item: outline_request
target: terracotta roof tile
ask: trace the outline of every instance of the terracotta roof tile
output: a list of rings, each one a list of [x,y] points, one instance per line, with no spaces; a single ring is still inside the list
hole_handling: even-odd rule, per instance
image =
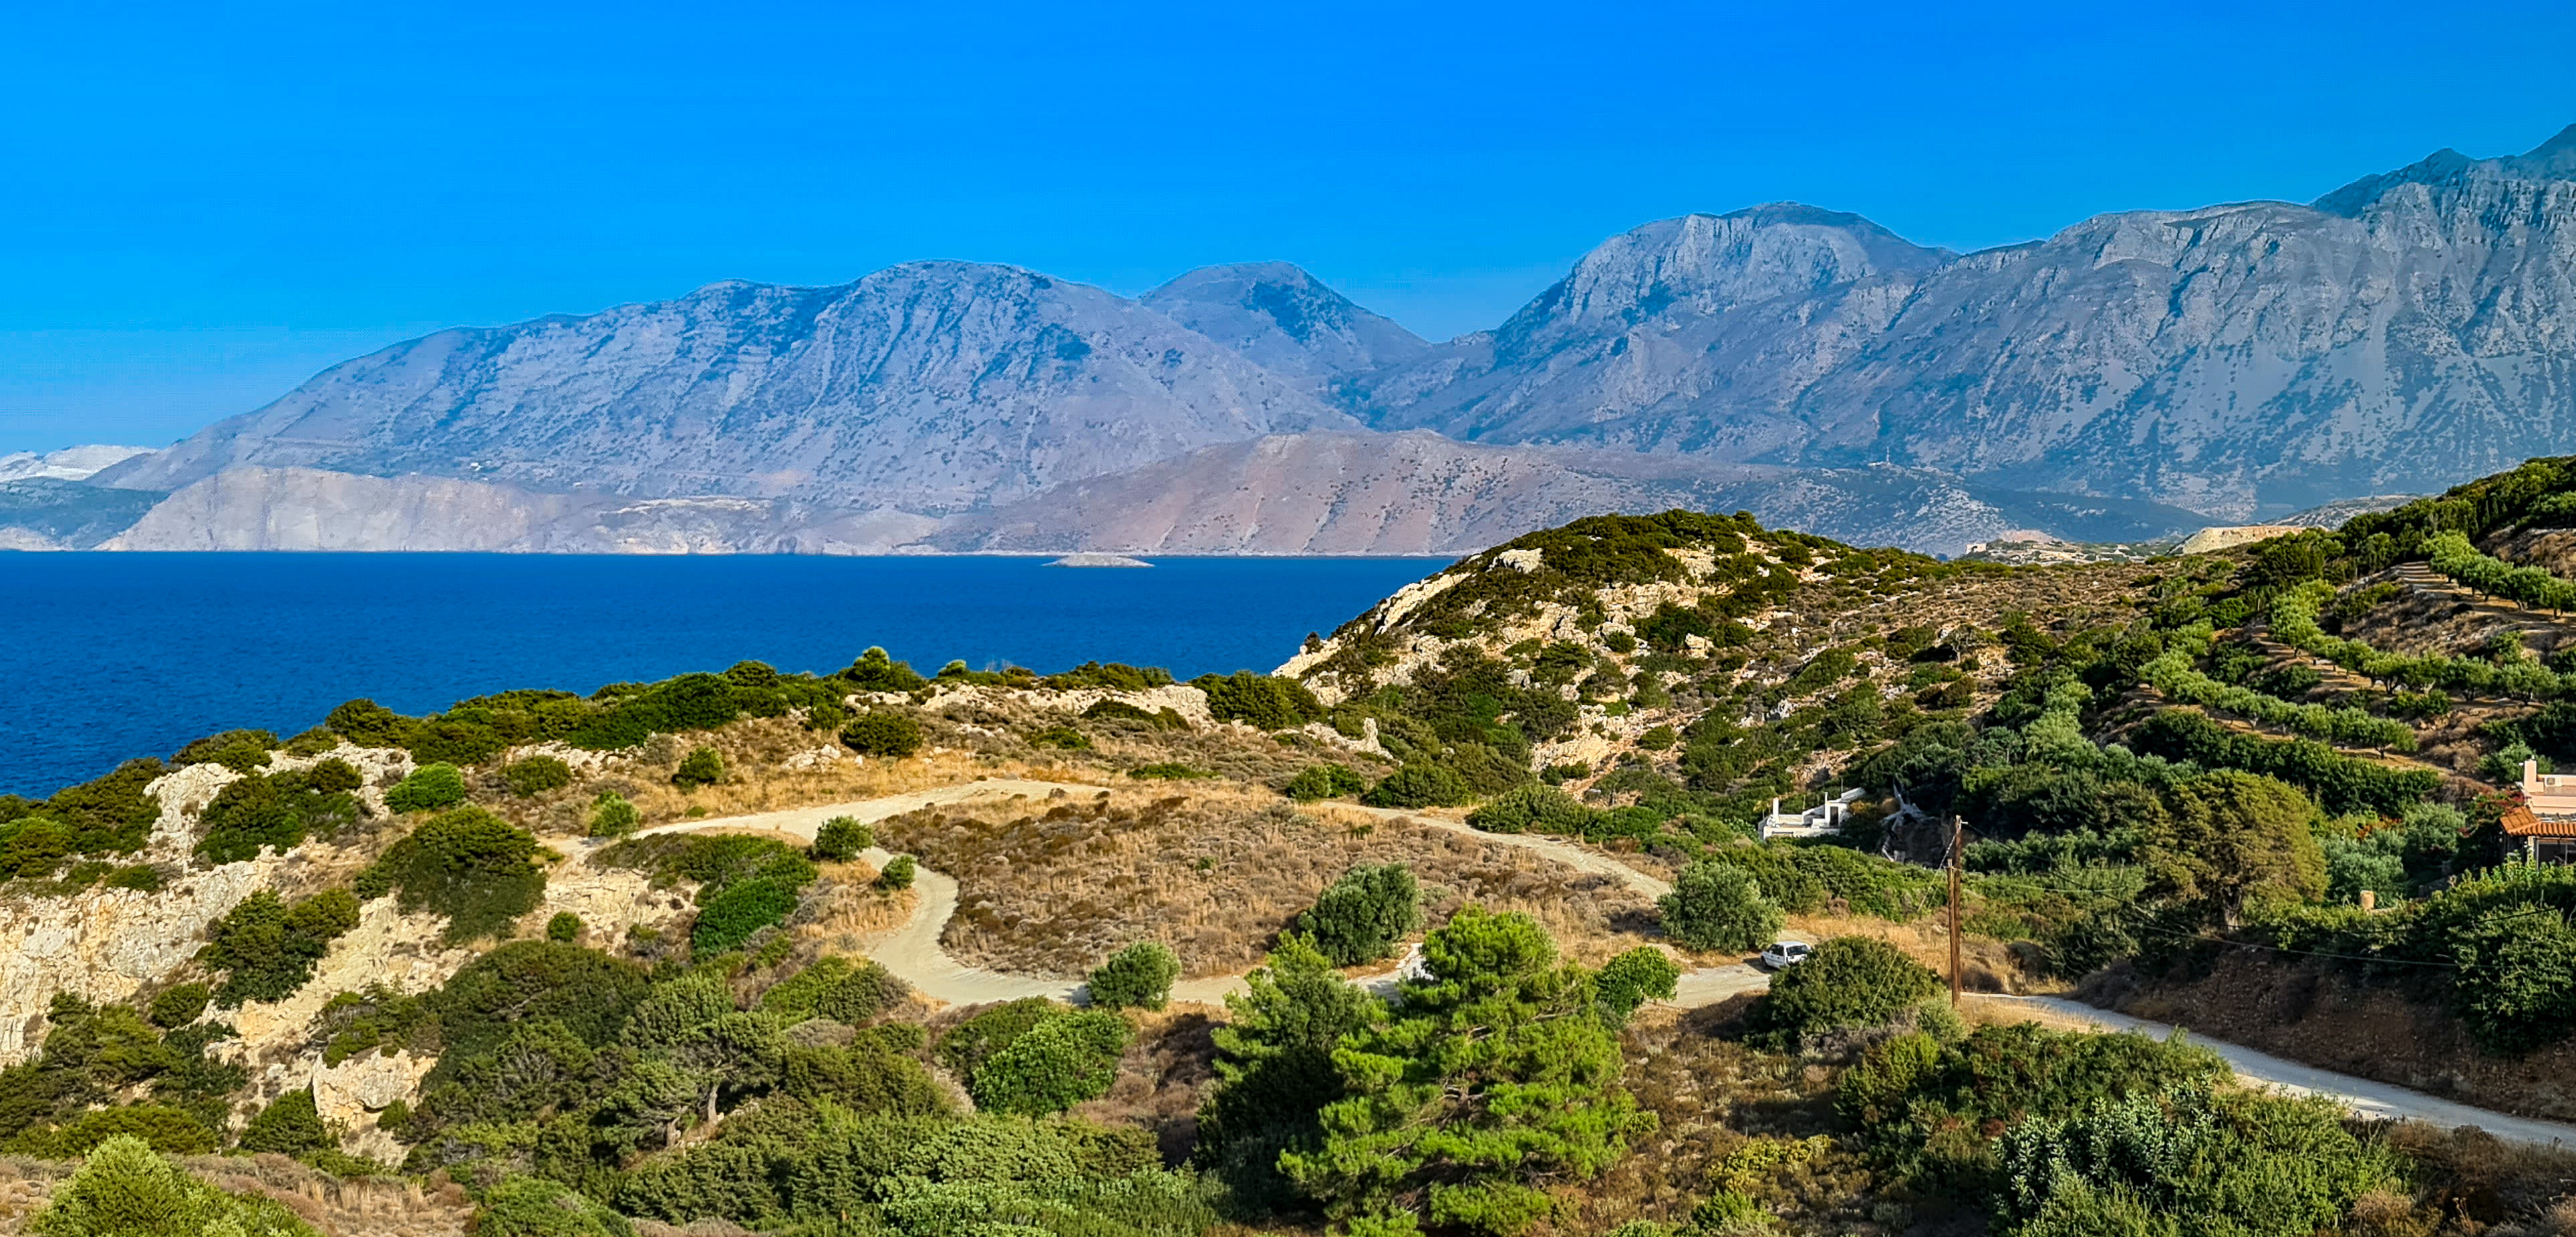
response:
[[[2500,821],[2503,831],[2513,837],[2530,837],[2576,838],[2576,815],[2553,813],[2545,816],[2537,814],[2526,806],[2517,806],[2504,814]]]

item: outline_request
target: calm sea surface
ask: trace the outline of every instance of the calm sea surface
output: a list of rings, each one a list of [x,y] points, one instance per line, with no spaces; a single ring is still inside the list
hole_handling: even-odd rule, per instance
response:
[[[1091,659],[1164,666],[1179,676],[1276,667],[1309,631],[1328,631],[1403,585],[1438,570],[1439,560],[1164,558],[1152,569],[1049,569],[1040,558],[639,557],[418,554],[0,554],[0,645],[8,671],[0,700],[0,793],[45,795],[139,755],[166,756],[191,738],[234,726],[300,732],[342,701],[363,695],[405,713],[435,712],[462,698],[522,686],[588,692],[609,682],[649,680],[756,658],[788,671],[831,672],[877,644],[929,675],[953,658],[980,669],[1011,663],[1051,672]]]

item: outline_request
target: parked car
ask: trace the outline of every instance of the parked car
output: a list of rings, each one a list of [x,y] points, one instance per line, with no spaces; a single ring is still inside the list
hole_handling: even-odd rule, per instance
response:
[[[1760,963],[1768,969],[1779,970],[1806,960],[1814,946],[1804,942],[1783,940],[1774,943],[1765,949],[1760,956]]]

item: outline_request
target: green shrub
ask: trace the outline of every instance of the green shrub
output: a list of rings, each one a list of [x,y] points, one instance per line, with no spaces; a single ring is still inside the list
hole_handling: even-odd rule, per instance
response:
[[[818,829],[812,848],[813,855],[818,859],[837,862],[845,862],[856,858],[859,854],[875,845],[872,828],[851,817],[841,816],[826,820]]]
[[[1527,784],[1510,789],[1467,814],[1468,825],[1489,832],[1515,834],[1534,829],[1544,832],[1583,836],[1603,814],[1561,790],[1540,784]]]
[[[396,812],[432,811],[450,807],[466,802],[467,790],[460,772],[453,764],[436,763],[420,766],[385,794],[387,808]]]
[[[244,1237],[319,1237],[280,1203],[261,1197],[235,1197],[197,1180],[156,1154],[144,1140],[129,1135],[109,1138],[90,1153],[81,1168],[55,1191],[49,1204],[28,1222],[27,1232],[42,1237],[178,1237],[182,1235],[240,1234]]]
[[[1034,996],[986,1008],[944,1033],[937,1045],[934,1054],[944,1069],[961,1077],[970,1077],[985,1061],[1045,1019],[1061,1011],[1062,1007],[1044,998]]]
[[[1323,717],[1326,709],[1310,690],[1296,680],[1263,675],[1247,670],[1228,676],[1204,675],[1190,683],[1206,693],[1211,716],[1220,722],[1240,720],[1262,730],[1290,729]]]
[[[209,1004],[211,993],[207,985],[202,983],[185,983],[165,989],[153,997],[146,1014],[153,1024],[167,1030],[193,1023],[201,1016]]]
[[[1090,661],[1067,671],[1044,677],[1043,686],[1056,690],[1095,688],[1126,692],[1141,692],[1172,684],[1174,680],[1169,671],[1159,667],[1139,667],[1123,664]]]
[[[1471,793],[1465,781],[1456,773],[1445,767],[1425,764],[1407,764],[1387,775],[1363,795],[1361,801],[1370,806],[1394,808],[1416,808],[1432,806],[1454,806],[1465,802]]]
[[[567,943],[578,941],[583,931],[584,925],[579,915],[570,911],[561,911],[552,916],[546,925],[546,940]]]
[[[1306,767],[1298,772],[1283,788],[1286,795],[1297,802],[1312,802],[1356,794],[1366,789],[1369,783],[1361,774],[1339,763],[1326,763]]]
[[[873,960],[827,956],[773,986],[761,997],[760,1008],[793,1021],[821,1017],[856,1026],[901,1003],[911,990],[898,978]]]
[[[900,854],[892,857],[881,871],[875,884],[883,890],[897,891],[909,888],[914,882],[917,865],[914,857],[908,854]]]
[[[588,832],[590,837],[622,837],[636,830],[640,822],[640,815],[632,803],[615,791],[602,791],[593,802]]]
[[[1760,1018],[1766,1030],[1784,1039],[1846,1028],[1880,1026],[1943,987],[1939,977],[1884,941],[1866,937],[1838,937],[1821,942],[1804,961],[1775,975]]]
[[[1383,959],[1393,952],[1395,944],[1421,926],[1420,895],[1416,879],[1404,864],[1355,865],[1318,896],[1316,903],[1298,917],[1296,927],[1336,967],[1356,966]]]
[[[841,742],[855,752],[892,757],[910,756],[922,747],[922,734],[919,722],[908,714],[886,711],[872,711],[855,717],[840,733]]]
[[[556,757],[539,755],[508,764],[502,771],[503,778],[514,794],[520,797],[529,797],[568,786],[574,781],[573,771],[567,763]]]
[[[225,785],[200,814],[197,854],[212,864],[231,863],[255,858],[263,849],[286,851],[314,833],[330,834],[355,821],[361,808],[344,787],[354,774],[343,762],[327,761],[309,771],[268,774],[251,773]]]
[[[1189,722],[1173,708],[1166,707],[1152,713],[1127,702],[1111,699],[1103,699],[1086,708],[1080,716],[1087,720],[1140,724],[1158,730],[1189,730]]]
[[[2023,1237],[2102,1233],[2227,1233],[2255,1237],[2306,1237],[2313,1233],[2343,1231],[2354,1202],[2367,1191],[2404,1188],[2386,1147],[2366,1147],[2346,1127],[2344,1110],[2327,1096],[2292,1099],[2252,1091],[2221,1095],[2199,1086],[2166,1092],[2101,1099],[2069,1118],[2027,1117],[2005,1132],[1995,1148],[2004,1184],[1996,1205],[2005,1232]],[[2431,1223],[2401,1231],[2430,1232]]]
[[[1107,1093],[1115,1077],[1116,1065],[1133,1035],[1127,1022],[1115,1014],[1098,1010],[1052,1012],[975,1066],[967,1088],[981,1110],[1010,1114],[1037,1115],[1058,1112]]]
[[[787,880],[764,878],[728,885],[711,896],[702,896],[698,917],[691,929],[692,952],[701,958],[732,950],[761,930],[784,923],[800,903],[799,888]]]
[[[356,699],[334,708],[326,717],[324,726],[362,748],[401,748],[407,746],[410,720],[368,699]]]
[[[837,675],[857,690],[875,692],[914,692],[928,685],[907,663],[893,660],[882,647],[870,647],[848,668]]]
[[[309,1088],[286,1092],[253,1117],[244,1130],[238,1145],[241,1150],[251,1152],[270,1152],[294,1156],[337,1147],[337,1142],[319,1116],[314,1097]]]
[[[616,1212],[555,1181],[532,1177],[509,1177],[486,1193],[471,1226],[472,1237],[633,1237],[634,1225]]]
[[[1086,750],[1093,747],[1092,741],[1080,730],[1068,725],[1054,725],[1031,732],[1027,739],[1033,746],[1048,747],[1070,750]]]
[[[1087,986],[1091,1002],[1097,1008],[1113,1010],[1134,1008],[1160,1012],[1168,1003],[1173,983],[1180,977],[1181,963],[1170,946],[1158,941],[1138,941],[1121,949],[1088,975]]]
[[[246,773],[270,763],[270,753],[281,745],[278,735],[266,730],[236,729],[194,740],[182,747],[171,759],[171,765],[181,767],[203,763],[216,763],[240,773]]]
[[[278,1001],[292,995],[309,982],[332,941],[358,924],[358,900],[346,890],[328,890],[288,905],[272,890],[258,890],[206,929],[210,940],[197,957],[207,968],[229,972],[211,996],[214,1003],[229,1008],[250,1001]]]
[[[1661,951],[1649,946],[1641,946],[1624,952],[1608,961],[1596,975],[1596,1002],[1605,1019],[1615,1026],[1624,1025],[1637,1009],[1650,999],[1672,1000],[1676,995],[1681,969]]]
[[[672,784],[687,791],[721,782],[727,773],[721,753],[711,747],[700,747],[691,751],[682,761],[670,779]]]
[[[1702,861],[1688,865],[1675,879],[1673,890],[1657,901],[1664,933],[1691,949],[1703,951],[1746,952],[1767,946],[1786,919],[1781,909],[1764,896],[1759,882],[1745,869],[1727,864]]]
[[[450,945],[505,933],[513,922],[540,904],[547,879],[535,860],[539,849],[531,834],[480,808],[467,806],[435,816],[398,842],[360,877],[360,893],[376,896],[391,891],[404,914],[427,908],[450,919],[445,936]]]
[[[6,1143],[10,1152],[50,1159],[70,1159],[85,1156],[109,1139],[122,1136],[140,1139],[162,1154],[208,1154],[218,1149],[217,1133],[192,1112],[163,1103],[145,1103],[92,1109],[45,1128],[27,1130]]]

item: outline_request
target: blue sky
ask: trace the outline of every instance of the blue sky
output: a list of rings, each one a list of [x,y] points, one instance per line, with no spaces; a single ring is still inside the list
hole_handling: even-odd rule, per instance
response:
[[[155,445],[268,401],[327,363],[444,325],[496,323],[675,295],[718,278],[837,284],[896,261],[937,257],[1012,262],[1132,294],[1197,264],[1286,258],[1429,337],[1491,326],[1602,238],[1651,219],[1788,198],[1865,214],[1915,241],[1967,249],[2043,236],[2097,211],[2269,197],[2301,200],[2448,145],[2481,156],[2525,150],[2576,119],[2576,5],[2498,3],[2436,13],[2417,5],[1557,5],[588,4],[113,6],[34,1],[0,20],[0,452],[106,439]]]

